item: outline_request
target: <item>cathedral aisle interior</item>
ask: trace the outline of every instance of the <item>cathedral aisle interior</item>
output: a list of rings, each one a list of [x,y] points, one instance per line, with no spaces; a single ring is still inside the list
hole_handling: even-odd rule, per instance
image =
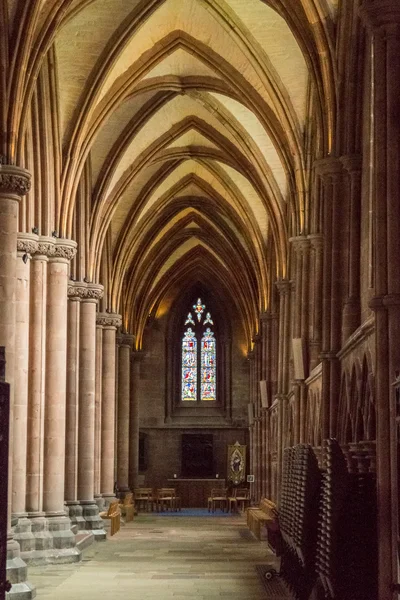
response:
[[[174,598],[204,600],[217,600],[232,598],[236,600],[266,600],[267,596],[255,568],[255,564],[265,564],[269,558],[274,562],[265,542],[259,542],[250,537],[243,517],[183,517],[144,515],[126,525],[106,543],[98,543],[85,550],[82,562],[69,565],[55,565],[44,567],[31,567],[30,572],[31,580],[40,591],[40,599],[75,600],[96,600],[100,598],[154,600],[168,600]]]
[[[125,514],[166,508],[199,509],[218,504],[248,512],[250,526],[259,537],[264,522],[283,553],[284,574],[300,600],[397,600],[400,577],[400,0],[0,0],[0,600],[41,600],[51,580],[60,582],[60,595],[91,571],[99,573],[86,588],[106,582],[109,597],[142,580],[144,566],[152,575],[145,584],[175,596],[200,582],[195,568],[205,569],[200,548],[195,548],[196,530],[177,520],[179,536],[191,531],[191,539],[180,541],[166,521],[154,522],[154,547],[147,551],[159,564],[153,571],[146,552],[146,517],[141,517],[114,538],[105,540],[107,515],[116,527],[120,505]],[[213,561],[221,597],[255,599],[258,593],[255,575],[242,560],[222,583],[223,570],[236,564],[222,559]],[[221,520],[219,529],[197,530],[214,559],[225,527],[221,556],[227,558],[237,533]],[[79,564],[84,535],[93,539],[93,561]],[[239,542],[239,558],[259,546]],[[183,550],[193,546],[192,564],[185,561]],[[129,555],[113,556],[113,548],[125,546]],[[172,580],[162,567],[170,562]],[[63,584],[56,572],[70,574]],[[164,534],[172,548],[164,553]]]

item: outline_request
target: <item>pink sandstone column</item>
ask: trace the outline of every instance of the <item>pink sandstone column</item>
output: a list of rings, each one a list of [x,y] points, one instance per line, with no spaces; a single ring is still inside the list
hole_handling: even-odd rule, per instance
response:
[[[91,283],[81,287],[80,337],[79,360],[79,414],[78,437],[78,499],[83,508],[83,514],[86,529],[101,530],[101,537],[105,539],[105,533],[102,527],[102,522],[99,516],[98,507],[94,500],[95,434],[95,384],[96,362],[96,313],[97,303],[103,294],[103,287]]]
[[[94,457],[94,497],[99,507],[100,508],[104,506],[104,502],[101,497],[100,488],[101,456],[101,419],[102,397],[102,361],[103,339],[103,326],[96,321],[96,344],[95,391],[95,434]]]
[[[78,501],[77,490],[78,464],[78,418],[79,396],[79,339],[80,317],[80,297],[78,284],[70,283],[68,287],[67,353],[66,411],[66,440],[65,463],[65,500],[68,507],[69,517],[72,523],[76,524],[80,527],[83,521],[82,512],[82,508]]]
[[[27,568],[19,556],[19,545],[13,538],[11,526],[12,486],[13,424],[14,420],[13,409],[14,387],[15,315],[16,271],[17,247],[18,215],[18,205],[21,197],[25,195],[30,189],[30,175],[28,171],[14,166],[0,164],[0,306],[0,346],[5,346],[5,380],[10,384],[9,409],[10,424],[9,435],[8,487],[7,534],[7,575],[11,582],[24,581],[26,574],[22,570]]]
[[[30,284],[30,269],[31,255],[37,248],[38,237],[33,234],[19,234],[17,245],[16,317],[15,340],[15,373],[14,396],[13,451],[12,504],[13,515],[19,517],[26,516],[26,477],[27,443],[28,399],[28,368],[29,346],[29,306]]]
[[[47,274],[48,258],[54,251],[55,239],[51,238],[40,237],[36,253],[32,256],[31,269],[30,294],[30,318],[29,351],[28,402],[28,433],[27,474],[26,507],[31,518],[44,517],[43,508],[43,455],[44,433],[44,405],[45,383],[46,309],[47,287]]]
[[[44,471],[43,496],[43,506],[47,517],[62,520],[65,515],[64,502],[65,437],[66,390],[67,332],[67,296],[69,263],[76,251],[76,243],[70,240],[60,239],[55,245],[54,255],[50,257],[48,267],[47,320],[46,351],[45,407]]]
[[[133,335],[125,334],[120,336],[119,354],[118,361],[118,416],[117,439],[117,483],[119,491],[123,493],[129,490],[129,419],[130,397],[130,358],[133,342]]]
[[[0,345],[5,347],[6,368],[5,379],[10,385],[10,449],[13,448],[12,438],[14,382],[15,322],[16,265],[17,251],[18,211],[19,200],[30,190],[30,173],[24,169],[9,165],[0,165],[0,227],[1,231],[0,242]],[[9,506],[11,509],[11,494],[12,452],[10,452],[9,471]]]
[[[30,303],[30,272],[31,254],[36,251],[38,243],[38,235],[25,233],[18,234],[17,251],[16,321],[15,336],[15,366],[13,436],[12,510],[14,518],[18,518],[17,524],[14,528],[14,538],[19,544],[22,557],[24,552],[29,552],[35,549],[35,540],[32,530],[31,520],[27,518],[26,505],[27,461],[28,390]]]
[[[103,326],[102,367],[102,398],[101,421],[101,472],[100,489],[102,496],[107,503],[114,497],[114,492],[115,472],[114,468],[115,456],[115,442],[116,372],[116,330],[121,324],[121,319],[120,315],[114,314],[102,313],[97,315],[97,323]]]

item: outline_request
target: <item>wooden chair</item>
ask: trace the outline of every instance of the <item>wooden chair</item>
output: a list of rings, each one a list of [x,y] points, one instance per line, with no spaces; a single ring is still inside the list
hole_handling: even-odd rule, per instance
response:
[[[133,499],[133,493],[129,492],[125,496],[122,503],[120,501],[119,506],[121,514],[125,516],[125,521],[128,522],[132,521],[134,519],[135,505]]]
[[[240,511],[244,512],[248,505],[250,501],[249,494],[249,488],[235,488],[233,491],[232,496],[228,497],[228,512]]]
[[[208,512],[213,512],[214,514],[216,508],[218,507],[224,512],[227,506],[227,494],[226,490],[219,488],[214,488],[211,490],[211,494],[208,500]]]
[[[175,510],[175,500],[176,496],[174,488],[160,488],[157,492],[157,511],[164,512],[164,506],[166,510],[171,510],[171,511]]]
[[[116,500],[111,502],[109,506],[107,511],[100,512],[100,517],[105,520],[110,520],[111,528],[110,535],[112,536],[119,531],[120,527],[120,513],[119,502],[120,501]]]
[[[153,495],[153,488],[138,488],[134,490],[134,498],[136,507],[138,511],[142,506],[148,513],[153,507],[154,498]]]

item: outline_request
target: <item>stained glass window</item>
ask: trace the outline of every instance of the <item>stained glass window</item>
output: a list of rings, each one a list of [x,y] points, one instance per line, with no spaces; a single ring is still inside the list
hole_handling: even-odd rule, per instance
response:
[[[181,397],[182,401],[216,401],[216,339],[210,327],[206,328],[205,325],[215,325],[210,312],[205,312],[206,306],[199,297],[197,303],[192,306],[194,313],[189,312],[184,322],[185,327],[188,326],[182,339],[182,366],[181,389]],[[200,354],[198,351],[198,345],[200,345]],[[197,315],[197,319],[193,318]]]
[[[182,400],[187,401],[197,401],[197,340],[195,334],[191,328],[189,327],[185,333],[182,342]]]
[[[213,333],[210,328],[207,328],[201,340],[201,400],[206,401],[214,401],[216,397],[216,341]]]
[[[193,319],[192,315],[189,311],[187,318],[185,322],[185,325],[190,324],[188,323],[195,325],[195,323]]]
[[[204,325],[208,324],[208,323],[212,325],[214,324],[212,319],[211,316],[210,312],[207,312],[206,315],[206,317],[204,321]]]
[[[204,304],[202,304],[202,302],[200,298],[197,300],[197,304],[193,305],[193,308],[195,312],[197,315],[198,321],[200,322],[205,308],[206,308]]]

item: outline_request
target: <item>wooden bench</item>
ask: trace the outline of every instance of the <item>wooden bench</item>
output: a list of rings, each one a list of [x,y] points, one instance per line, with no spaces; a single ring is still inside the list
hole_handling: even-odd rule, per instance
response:
[[[120,527],[120,516],[121,514],[118,500],[116,500],[111,502],[109,506],[107,511],[101,512],[99,516],[104,520],[110,520],[111,525],[111,529],[110,534],[112,536],[119,531]]]
[[[128,522],[134,520],[135,506],[133,499],[133,493],[129,492],[125,496],[122,503],[119,503],[119,505],[120,511],[123,516],[125,516],[125,521]]]
[[[277,544],[277,537],[280,537],[280,533],[278,517],[278,511],[276,505],[270,500],[264,497],[260,502],[258,507],[249,507],[247,510],[247,525],[257,539],[262,540],[262,529],[264,526],[267,530],[267,539],[272,550],[276,552],[279,550],[275,547]]]

